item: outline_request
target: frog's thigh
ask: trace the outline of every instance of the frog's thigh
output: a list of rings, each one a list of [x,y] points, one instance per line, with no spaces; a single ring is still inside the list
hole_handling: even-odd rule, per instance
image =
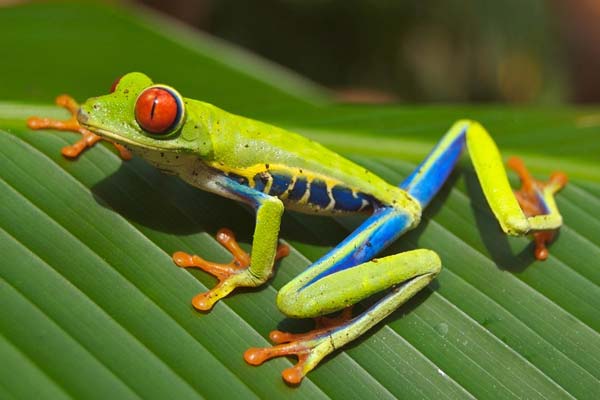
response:
[[[291,317],[301,318],[314,317],[330,313],[352,305],[369,296],[396,285],[402,284],[400,290],[404,293],[396,306],[397,307],[429,283],[441,271],[441,260],[435,252],[425,249],[418,249],[373,260],[326,276],[316,281],[307,283],[297,279],[290,282],[279,291],[277,299],[278,306],[282,312]]]

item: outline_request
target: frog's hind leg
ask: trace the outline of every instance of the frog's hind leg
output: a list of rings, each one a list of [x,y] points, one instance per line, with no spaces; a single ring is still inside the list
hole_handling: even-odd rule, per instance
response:
[[[545,259],[548,254],[545,244],[562,224],[562,219],[553,196],[563,187],[567,180],[566,175],[559,172],[553,173],[548,184],[533,180],[521,161],[509,161],[509,166],[518,172],[523,183],[522,189],[513,193],[498,148],[486,130],[476,121],[462,120],[455,123],[435,147],[430,154],[419,166],[400,186],[404,189],[424,206],[428,204],[441,187],[454,167],[463,149],[467,148],[484,195],[502,230],[507,234],[517,236],[533,234],[536,245],[536,258]]]
[[[280,290],[277,299],[278,307],[288,316],[297,318],[320,317],[336,311],[346,309],[361,300],[390,288],[395,287],[363,314],[350,319],[350,311],[346,311],[336,320],[318,324],[315,330],[304,334],[290,334],[278,331],[271,332],[270,338],[277,345],[269,348],[251,348],[243,355],[249,364],[258,365],[270,358],[287,355],[297,355],[298,364],[282,372],[284,380],[295,385],[328,354],[360,336],[391,313],[429,283],[439,272],[442,266],[439,257],[432,251],[420,249],[373,260],[373,256],[413,225],[415,218],[404,211],[391,208],[380,208],[345,240]]]
[[[370,261],[325,277],[297,293],[291,294],[285,288],[280,293],[284,296],[296,297],[295,304],[287,304],[292,310],[285,309],[284,312],[303,317],[315,316],[323,310],[320,303],[333,308],[353,304],[364,298],[391,287],[391,291],[367,310],[354,318],[350,318],[349,311],[345,311],[336,323],[317,327],[317,329],[306,334],[289,334],[278,331],[272,332],[270,337],[277,345],[266,348],[252,348],[245,351],[244,358],[249,364],[258,365],[271,358],[280,356],[293,355],[298,356],[298,363],[282,372],[283,379],[288,383],[296,384],[326,356],[332,352],[357,338],[389,315],[433,280],[441,270],[441,260],[432,250],[419,249]]]
[[[35,130],[46,129],[51,129],[74,132],[82,135],[81,139],[71,145],[66,146],[61,149],[61,154],[68,158],[76,158],[87,149],[95,145],[99,141],[103,139],[89,130],[81,126],[77,120],[77,114],[80,108],[78,103],[71,97],[67,95],[61,95],[56,98],[56,104],[66,109],[71,113],[71,117],[66,120],[59,120],[47,118],[33,117],[28,118],[27,123],[28,127]],[[132,158],[131,153],[120,144],[111,142],[117,150],[121,159],[128,160]]]

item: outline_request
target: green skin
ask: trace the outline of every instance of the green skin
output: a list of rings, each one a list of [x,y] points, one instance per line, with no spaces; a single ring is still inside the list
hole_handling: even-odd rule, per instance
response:
[[[374,174],[316,143],[301,136],[267,124],[231,114],[201,101],[183,98],[185,117],[172,134],[163,136],[149,134],[142,129],[136,120],[134,112],[136,101],[141,92],[154,84],[148,77],[140,73],[131,73],[122,77],[114,93],[89,99],[81,106],[78,117],[80,124],[106,139],[120,143],[161,170],[178,176],[194,186],[252,205],[257,213],[250,266],[230,276],[208,294],[206,309],[236,288],[242,286],[257,286],[265,282],[272,273],[281,216],[285,208],[307,213],[340,214],[332,208],[308,204],[307,197],[292,201],[285,195],[271,196],[247,186],[233,184],[227,174],[245,178],[251,183],[254,176],[266,171],[279,172],[292,177],[305,176],[309,183],[316,178],[324,182],[330,190],[335,184],[368,195],[377,202],[377,207],[393,210],[395,216],[402,215],[407,221],[405,230],[418,225],[421,215],[421,204],[405,191],[386,182]],[[329,270],[343,256],[357,247],[352,243],[329,259],[321,260],[285,286],[278,294],[277,304],[286,315],[299,318],[321,316],[344,308],[387,288],[402,284],[372,311],[354,319],[325,337],[308,338],[300,344],[311,349],[309,357],[298,365],[302,376],[317,365],[324,356],[365,332],[424,287],[439,273],[441,266],[440,258],[430,250],[420,249],[366,262],[358,266],[330,274]],[[467,143],[488,202],[506,232],[522,234],[532,229],[550,229],[560,226],[560,215],[551,207],[552,222],[538,222],[524,216],[512,194],[497,149],[483,128],[469,121],[458,121],[441,142],[439,153],[470,124]],[[374,225],[356,233],[356,243],[366,243],[376,230]],[[557,189],[553,188],[543,195],[549,198]]]

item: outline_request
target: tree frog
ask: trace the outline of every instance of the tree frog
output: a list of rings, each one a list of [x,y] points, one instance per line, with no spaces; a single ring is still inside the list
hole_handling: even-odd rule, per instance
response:
[[[373,173],[314,142],[299,135],[271,125],[229,113],[205,102],[183,97],[173,87],[154,83],[145,74],[133,72],[124,76],[114,84],[110,94],[91,98],[80,106],[71,98],[62,95],[57,101],[72,112],[71,120],[61,121],[31,117],[28,122],[33,129],[52,128],[80,132],[84,137],[74,145],[63,149],[63,154],[73,158],[102,138],[114,142],[125,160],[133,153],[165,172],[176,175],[193,186],[248,204],[257,211],[251,256],[239,247],[232,232],[224,228],[216,237],[232,254],[235,260],[228,264],[218,264],[184,252],[176,252],[172,257],[177,266],[200,268],[218,278],[220,282],[212,289],[195,297],[191,302],[198,310],[210,310],[216,302],[238,287],[254,287],[264,284],[273,273],[274,261],[288,253],[287,246],[278,246],[280,219],[285,208],[305,213],[325,215],[371,214],[357,230],[277,292],[277,305],[282,312],[292,318],[318,318],[315,329],[302,335],[276,331],[269,335],[275,346],[267,348],[251,348],[243,355],[248,364],[257,365],[273,357],[296,354],[299,363],[281,373],[286,382],[296,384],[328,354],[360,336],[430,283],[440,272],[443,263],[433,250],[419,249],[375,259],[381,250],[420,222],[422,212],[447,179],[464,148],[468,150],[485,197],[502,230],[509,235],[533,234],[536,244],[535,257],[545,259],[548,255],[546,244],[563,222],[553,196],[568,181],[564,173],[556,172],[546,184],[533,180],[519,159],[512,158],[508,165],[517,171],[522,181],[522,189],[513,194],[497,147],[485,129],[476,121],[462,120],[454,123],[421,164],[398,186],[390,184]],[[363,314],[352,316],[351,305],[382,291],[388,291]],[[341,314],[333,319],[324,316],[341,310]]]

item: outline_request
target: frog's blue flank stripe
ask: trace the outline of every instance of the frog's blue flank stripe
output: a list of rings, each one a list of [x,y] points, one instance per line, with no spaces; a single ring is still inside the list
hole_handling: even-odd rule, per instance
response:
[[[299,176],[296,180],[296,181],[293,188],[288,196],[289,201],[290,200],[299,200],[303,197],[305,193],[308,188],[307,182],[307,178],[303,176]]]
[[[351,189],[338,185],[337,185],[332,188],[331,192],[333,197],[335,201],[335,210],[353,212],[361,210],[365,204],[373,204],[374,199],[372,197],[360,192],[354,194]]]
[[[331,201],[330,197],[329,197],[326,183],[322,180],[318,179],[311,180],[310,189],[310,193],[308,201],[310,204],[318,206],[322,208],[326,208]]]
[[[261,173],[262,174],[256,174],[253,178],[254,185],[254,189],[261,192],[264,192],[265,187],[268,181],[268,176]]]
[[[353,195],[352,190],[346,187],[337,185],[332,188],[332,194],[335,201],[335,208],[339,210],[351,211],[355,211],[359,210],[362,205],[362,199],[359,198]]]
[[[269,194],[273,196],[279,196],[283,194],[289,187],[292,181],[291,176],[278,173],[272,173],[272,184],[270,189]]]

